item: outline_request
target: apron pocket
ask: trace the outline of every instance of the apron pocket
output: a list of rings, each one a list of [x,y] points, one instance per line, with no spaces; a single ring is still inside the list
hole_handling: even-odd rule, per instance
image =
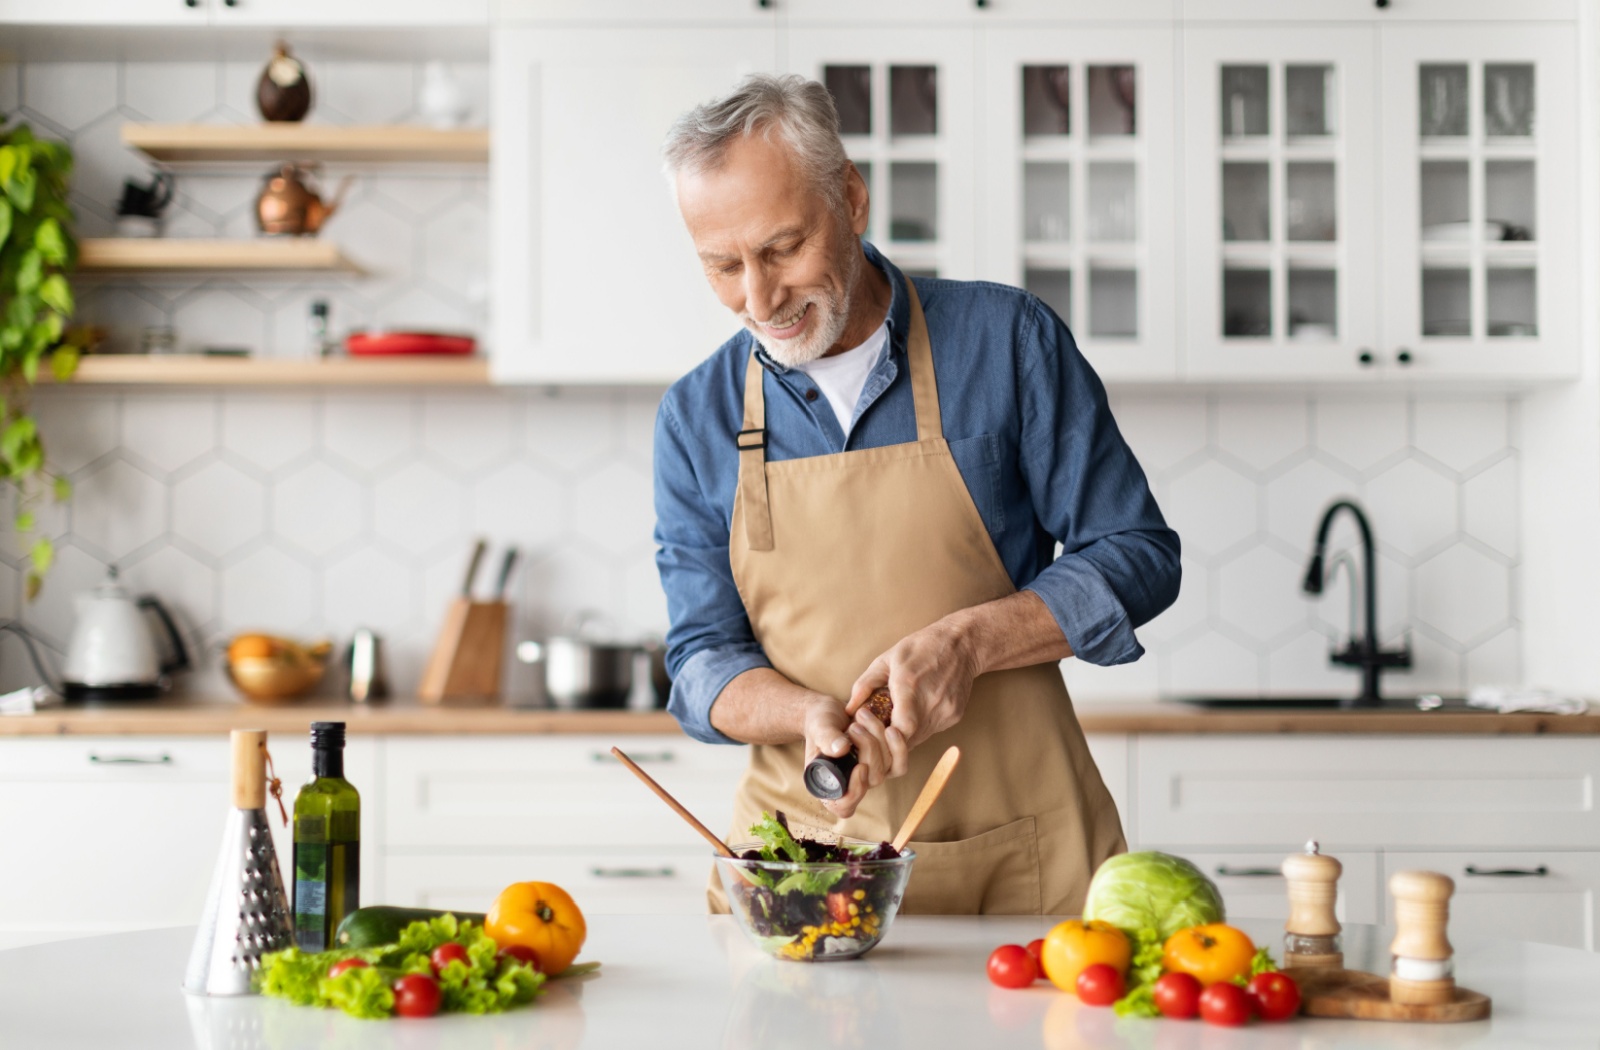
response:
[[[1028,816],[971,838],[945,842],[910,842],[916,856],[900,913],[907,914],[995,914],[1002,915],[1041,914],[1042,903],[1040,862],[1035,819]]]

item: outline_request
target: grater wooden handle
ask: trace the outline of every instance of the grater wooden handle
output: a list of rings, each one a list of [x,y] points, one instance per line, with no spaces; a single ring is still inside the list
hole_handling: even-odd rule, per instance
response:
[[[266,795],[265,751],[267,735],[265,730],[232,730],[230,735],[232,751],[232,786],[233,804],[237,809],[251,810],[264,808]]]

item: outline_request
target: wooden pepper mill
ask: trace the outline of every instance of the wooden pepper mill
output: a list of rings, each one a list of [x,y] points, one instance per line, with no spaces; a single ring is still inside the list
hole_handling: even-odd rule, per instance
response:
[[[1337,883],[1343,869],[1338,859],[1320,854],[1317,841],[1308,841],[1304,852],[1286,857],[1281,869],[1286,880],[1290,911],[1285,927],[1284,968],[1306,968],[1343,969],[1343,956],[1340,935],[1342,927],[1336,916]]]
[[[1453,949],[1446,934],[1450,898],[1454,889],[1453,880],[1442,874],[1424,871],[1400,871],[1391,877],[1389,884],[1394,904],[1394,916],[1397,934],[1390,947],[1394,958],[1389,986],[1391,1001],[1400,1004],[1440,1004],[1453,1002],[1456,992],[1453,970]]]

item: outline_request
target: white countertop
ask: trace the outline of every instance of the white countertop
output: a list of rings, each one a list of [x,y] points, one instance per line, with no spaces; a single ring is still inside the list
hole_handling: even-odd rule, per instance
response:
[[[1192,1022],[1118,1020],[1108,1008],[1090,1008],[1044,984],[1020,992],[993,988],[983,973],[987,954],[996,944],[1026,941],[1048,929],[1049,920],[1034,918],[901,918],[880,947],[857,963],[805,964],[773,960],[754,950],[728,918],[596,916],[582,958],[603,961],[602,974],[554,984],[533,1006],[490,1017],[445,1016],[428,1020],[360,1021],[341,1014],[252,997],[211,999],[188,997],[178,988],[193,931],[185,928],[118,934],[0,951],[0,1045],[31,1050],[181,1050],[299,1050],[327,1046],[347,1050],[400,1046],[412,1050],[521,1047],[560,1050],[583,1047],[788,1048],[899,1048],[1234,1047],[1600,1047],[1600,954],[1514,941],[1458,944],[1457,979],[1495,999],[1491,1020],[1450,1026],[1305,1019],[1233,1030]],[[1350,927],[1345,935],[1348,965],[1381,972],[1386,933],[1372,927]],[[1276,951],[1282,928],[1273,923],[1239,924]]]

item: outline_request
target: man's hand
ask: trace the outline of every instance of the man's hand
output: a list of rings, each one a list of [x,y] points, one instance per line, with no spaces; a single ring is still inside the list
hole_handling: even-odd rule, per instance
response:
[[[858,718],[873,719],[861,709],[873,690],[886,687],[895,705],[885,740],[890,756],[888,776],[901,776],[908,770],[908,751],[932,736],[959,723],[964,716],[974,680],[983,673],[1070,658],[1073,652],[1045,603],[1029,590],[956,612],[904,638],[872,662],[855,683],[846,710]]]
[[[854,747],[859,762],[852,774],[845,794],[837,800],[823,801],[823,805],[841,819],[852,816],[868,789],[879,785],[890,775],[891,755],[884,726],[868,711],[859,711],[852,717],[840,701],[827,697],[819,697],[807,703],[803,723],[806,764],[820,754],[835,758],[842,757]]]

